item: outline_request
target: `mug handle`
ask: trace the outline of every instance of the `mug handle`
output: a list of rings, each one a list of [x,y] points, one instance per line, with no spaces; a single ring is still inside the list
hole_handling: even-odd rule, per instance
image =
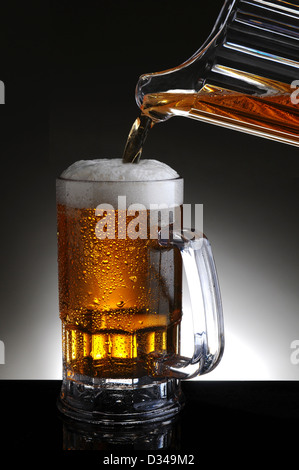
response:
[[[186,287],[189,292],[189,308],[184,307],[180,326],[181,332],[180,350],[177,354],[160,358],[156,363],[156,374],[161,376],[182,379],[189,379],[212,371],[220,361],[224,351],[224,330],[222,304],[217,272],[210,243],[203,233],[193,230],[182,229],[178,231],[172,231],[166,241],[159,232],[158,240],[160,245],[165,247],[171,245],[177,247],[181,254],[183,269],[186,281],[186,285],[183,291],[183,307],[186,302]]]

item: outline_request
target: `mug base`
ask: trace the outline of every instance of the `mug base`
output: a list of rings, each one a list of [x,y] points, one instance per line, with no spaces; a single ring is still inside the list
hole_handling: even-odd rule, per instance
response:
[[[124,425],[135,425],[168,420],[178,414],[184,405],[184,399],[179,380],[173,379],[154,380],[147,377],[136,379],[113,380],[109,379],[92,379],[80,376],[76,379],[63,379],[60,396],[57,401],[57,406],[60,412],[70,418],[91,424]]]

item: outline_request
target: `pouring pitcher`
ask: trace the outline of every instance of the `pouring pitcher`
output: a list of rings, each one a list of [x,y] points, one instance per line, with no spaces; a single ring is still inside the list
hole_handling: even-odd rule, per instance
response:
[[[183,116],[241,131],[281,142],[298,146],[299,140],[299,6],[297,1],[267,0],[226,0],[211,34],[199,50],[188,60],[179,66],[162,72],[143,74],[136,85],[136,101],[142,112],[153,123],[161,122],[173,116]]]

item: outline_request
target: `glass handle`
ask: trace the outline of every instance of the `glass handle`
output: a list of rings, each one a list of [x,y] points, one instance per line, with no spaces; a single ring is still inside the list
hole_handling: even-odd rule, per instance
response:
[[[163,375],[184,379],[189,379],[198,375],[202,375],[213,370],[222,357],[224,346],[224,331],[222,305],[221,297],[217,273],[210,243],[202,233],[183,229],[171,233],[171,241],[159,239],[160,244],[165,245],[169,243],[178,248],[181,254],[183,267],[183,275],[185,280],[183,292],[183,312],[180,327],[180,349],[178,354],[170,358],[166,358],[162,363]]]

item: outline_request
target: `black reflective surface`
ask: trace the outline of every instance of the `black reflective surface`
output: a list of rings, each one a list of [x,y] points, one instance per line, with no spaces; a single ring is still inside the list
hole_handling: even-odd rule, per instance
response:
[[[0,450],[55,451],[67,451],[74,450],[97,451],[92,453],[101,463],[105,458],[112,459],[116,456],[153,455],[160,454],[193,455],[198,457],[208,449],[232,449],[236,450],[249,449],[296,449],[298,441],[296,429],[299,421],[299,381],[281,382],[184,382],[183,386],[186,402],[185,408],[174,421],[133,428],[124,427],[112,428],[101,426],[90,426],[66,419],[60,415],[56,407],[56,402],[61,382],[53,380],[47,381],[36,381],[2,380],[0,384],[1,416],[1,426],[2,432]]]

